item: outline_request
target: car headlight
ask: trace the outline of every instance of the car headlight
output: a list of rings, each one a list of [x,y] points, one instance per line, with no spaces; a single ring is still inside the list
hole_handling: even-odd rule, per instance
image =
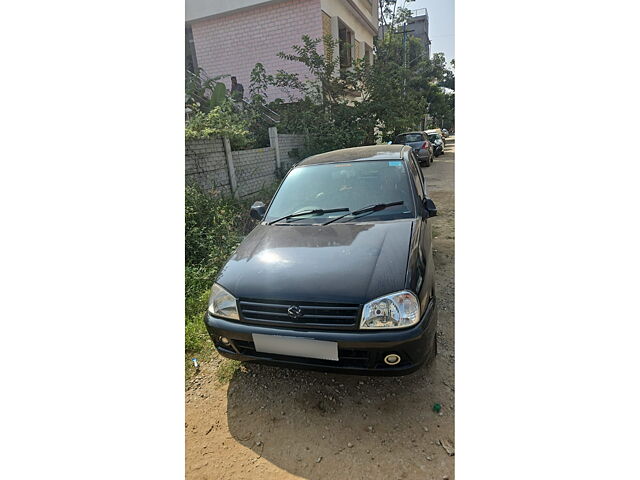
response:
[[[402,291],[381,297],[365,304],[360,323],[360,329],[401,328],[408,327],[417,324],[420,320],[420,310],[419,301],[414,293],[407,291]]]
[[[211,290],[208,309],[209,313],[221,317],[238,320],[239,316],[235,297],[228,292],[218,284],[214,283]]]

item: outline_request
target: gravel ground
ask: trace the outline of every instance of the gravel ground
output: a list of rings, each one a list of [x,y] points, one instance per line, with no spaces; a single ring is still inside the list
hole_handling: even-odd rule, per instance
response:
[[[453,136],[447,142],[445,155],[438,157],[433,165],[423,170],[428,182],[430,194],[438,207],[439,216],[434,219],[434,239],[437,293],[439,305],[438,354],[432,365],[408,376],[395,378],[351,376],[277,368],[249,364],[238,367],[214,353],[200,359],[201,370],[186,383],[186,478],[191,479],[252,479],[256,478],[359,479],[385,478],[396,479],[454,479],[454,148]],[[439,413],[432,411],[435,403],[443,405]]]

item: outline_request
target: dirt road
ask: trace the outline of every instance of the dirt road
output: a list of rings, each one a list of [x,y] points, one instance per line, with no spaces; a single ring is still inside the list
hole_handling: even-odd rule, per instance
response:
[[[201,359],[202,369],[188,384],[186,394],[186,478],[191,479],[413,479],[454,479],[454,473],[454,419],[454,138],[449,138],[444,156],[439,156],[431,167],[423,169],[439,215],[434,222],[434,238],[437,290],[439,306],[438,355],[432,365],[408,376],[395,378],[348,376],[276,368],[250,364],[240,367],[213,354]],[[440,413],[433,412],[435,402],[443,405]]]

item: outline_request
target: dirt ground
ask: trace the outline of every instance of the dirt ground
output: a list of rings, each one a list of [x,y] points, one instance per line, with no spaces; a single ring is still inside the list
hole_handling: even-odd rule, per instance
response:
[[[444,155],[437,158],[431,167],[423,169],[431,196],[439,209],[433,225],[437,296],[439,304],[438,355],[431,366],[404,377],[372,377],[340,375],[247,364],[239,368],[214,353],[200,359],[201,370],[188,381],[186,393],[186,479],[436,479],[454,479],[454,263],[454,137],[449,137]],[[220,381],[220,371],[229,373],[230,381]],[[443,405],[439,414],[432,411],[435,402]]]

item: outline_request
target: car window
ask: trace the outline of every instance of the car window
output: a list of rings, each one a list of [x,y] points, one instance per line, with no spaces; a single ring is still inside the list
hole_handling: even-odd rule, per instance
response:
[[[403,134],[396,137],[396,139],[395,143],[404,143],[417,142],[424,141],[424,138],[422,134],[416,133],[414,134]]]
[[[382,220],[413,217],[414,205],[409,174],[402,160],[375,160],[299,166],[293,169],[286,177],[272,201],[264,219],[268,221],[301,211],[319,209],[347,208],[351,211],[374,204],[404,201],[402,205],[391,207],[366,216],[367,220],[378,219]],[[320,216],[301,217],[294,224],[314,223],[310,219],[317,221],[324,221],[343,214],[345,212],[336,212]]]
[[[414,163],[417,170],[419,174],[420,184],[420,190],[419,195],[421,199],[423,197],[426,185],[422,168],[421,168],[417,158],[412,151],[410,153],[413,157]]]
[[[422,173],[416,161],[415,157],[411,151],[410,156],[409,168],[412,176],[413,176],[413,180],[414,188],[419,198],[423,199],[424,195]]]

